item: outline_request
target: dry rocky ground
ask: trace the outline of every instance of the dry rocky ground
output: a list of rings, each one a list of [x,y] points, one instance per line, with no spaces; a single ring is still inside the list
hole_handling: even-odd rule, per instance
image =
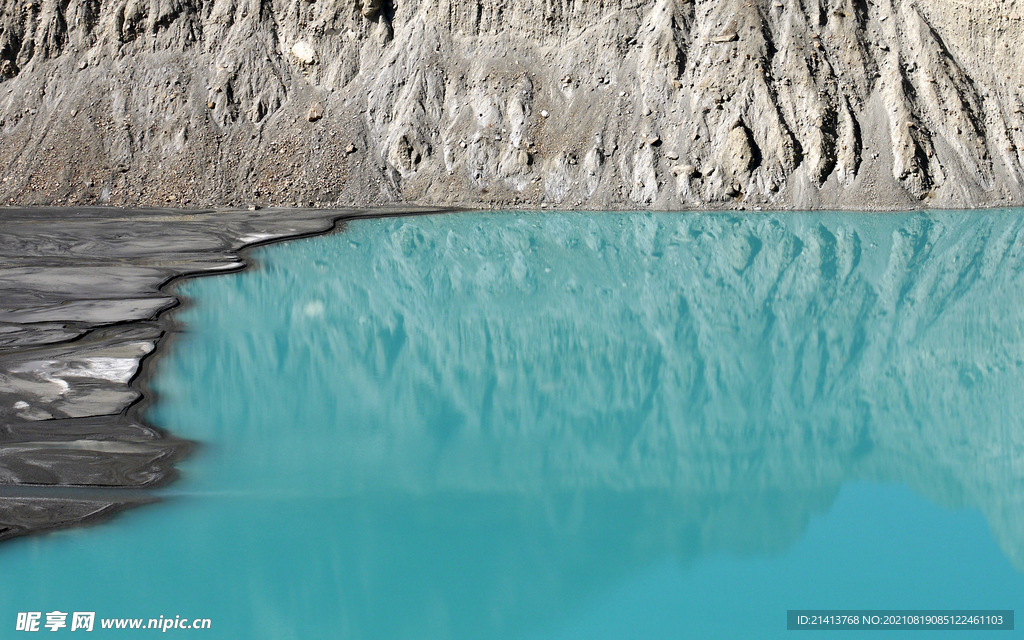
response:
[[[481,2],[438,0],[0,0],[0,202],[9,204],[214,205],[377,205],[398,202],[489,207],[628,208],[814,208],[883,209],[1021,205],[1024,201],[1024,65],[1019,64],[1024,36],[1022,1],[898,0],[535,0]]]

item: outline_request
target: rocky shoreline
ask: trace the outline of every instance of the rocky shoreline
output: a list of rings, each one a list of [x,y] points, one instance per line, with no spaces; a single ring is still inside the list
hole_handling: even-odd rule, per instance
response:
[[[166,209],[134,210],[95,207],[68,209],[0,209],[0,540],[50,529],[72,526],[104,517],[124,508],[156,500],[147,490],[173,480],[175,464],[193,445],[145,424],[139,416],[144,406],[144,361],[174,329],[163,313],[179,304],[164,288],[177,278],[239,270],[246,264],[239,251],[257,244],[327,232],[347,219],[412,212],[408,210],[222,210],[188,211]]]

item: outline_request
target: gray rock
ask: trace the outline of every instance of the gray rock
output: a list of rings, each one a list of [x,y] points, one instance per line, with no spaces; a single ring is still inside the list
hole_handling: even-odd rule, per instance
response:
[[[1024,118],[1017,110],[1024,98],[1024,69],[1014,52],[1024,37],[1021,2],[953,4],[932,0],[881,0],[857,10],[835,6],[822,12],[796,3],[729,0],[705,6],[687,2],[542,5],[533,0],[488,5],[358,0],[347,12],[327,3],[287,0],[256,12],[187,0],[171,3],[35,3],[0,0],[0,202],[8,204],[69,204],[160,205],[172,194],[186,208],[243,202],[253,192],[278,194],[279,203],[299,201],[373,206],[401,202],[477,206],[484,187],[490,205],[535,207],[544,191],[520,192],[522,176],[502,164],[509,143],[533,137],[533,166],[543,166],[561,153],[583,157],[596,134],[624,149],[638,149],[654,130],[664,145],[700,166],[712,166],[735,140],[733,123],[743,122],[749,147],[762,157],[747,170],[753,183],[788,185],[778,190],[751,190],[748,204],[783,207],[876,208],[1003,206],[1024,203]],[[685,194],[669,187],[668,167],[645,159],[639,169],[630,159],[606,164],[595,183],[581,163],[565,167],[558,207],[631,208],[719,207],[722,184],[697,185]],[[298,127],[318,99],[331,126]],[[345,151],[351,140],[360,141],[361,155]]]

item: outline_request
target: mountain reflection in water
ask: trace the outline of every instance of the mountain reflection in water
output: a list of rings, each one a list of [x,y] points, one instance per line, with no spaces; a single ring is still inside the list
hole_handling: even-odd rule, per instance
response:
[[[670,526],[693,549],[778,550],[799,534],[809,512],[826,509],[842,483],[854,479],[902,482],[941,505],[976,507],[986,514],[1005,552],[1024,570],[1024,221],[1019,214],[895,215],[462,215],[356,222],[350,232],[260,251],[263,270],[219,279],[216,302],[190,313],[223,318],[214,331],[184,341],[170,361],[176,379],[201,380],[209,391],[169,400],[191,403],[210,398],[188,416],[224,430],[217,437],[244,451],[255,440],[274,438],[259,485],[272,490],[282,474],[302,474],[324,492],[533,496],[545,504],[564,494],[649,495],[660,507],[678,502],[679,521]],[[216,286],[205,280],[186,285],[184,293]]]
[[[334,495],[389,497],[365,503],[368,527],[358,535],[384,540],[396,527],[415,540],[417,526],[437,526],[437,509],[471,520],[449,552],[462,555],[482,538],[481,561],[501,557],[494,579],[523,566],[549,566],[553,581],[563,565],[615,570],[613,557],[639,564],[668,552],[683,560],[720,549],[737,553],[779,552],[799,538],[811,513],[827,510],[842,484],[857,478],[906,484],[940,505],[981,509],[1006,555],[1024,570],[1024,220],[1019,213],[944,213],[911,215],[457,215],[356,222],[348,232],[260,251],[263,270],[184,287],[207,300],[206,289],[216,286],[216,301],[193,312],[221,319],[175,349],[173,380],[203,380],[204,392],[162,390],[173,404],[209,399],[188,412],[188,422],[206,423],[238,456],[261,455],[258,479],[225,467],[223,484],[273,492],[285,477]]]
[[[238,495],[193,524],[179,513],[180,545],[204,549],[215,543],[248,559],[230,566],[248,601],[277,602],[287,584],[327,611],[346,637],[517,637],[584,606],[590,597],[669,557],[685,568],[719,552],[741,557],[786,554],[851,482],[903,485],[938,505],[980,510],[1008,561],[1024,572],[1024,211],[911,214],[464,214],[357,221],[339,233],[255,251],[259,270],[186,282],[179,292],[200,302],[177,313],[185,329],[156,367],[154,423],[209,445],[186,466],[180,490]],[[902,531],[901,507],[863,515],[865,531]]]

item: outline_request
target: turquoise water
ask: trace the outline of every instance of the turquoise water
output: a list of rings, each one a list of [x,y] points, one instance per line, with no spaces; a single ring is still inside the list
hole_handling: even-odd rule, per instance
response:
[[[211,638],[493,639],[774,638],[822,634],[786,631],[786,609],[1024,609],[1024,210],[985,213],[720,215],[698,214],[467,214],[355,221],[338,234],[260,248],[252,271],[186,281],[177,291],[193,303],[175,314],[183,329],[155,365],[153,424],[202,443],[160,505],[133,510],[99,526],[0,544],[0,637],[7,637],[18,611],[96,611],[98,617],[210,617],[211,630],[167,632]],[[948,637],[1014,637],[1018,632],[955,633]],[[156,632],[97,632],[97,636],[142,637]]]

